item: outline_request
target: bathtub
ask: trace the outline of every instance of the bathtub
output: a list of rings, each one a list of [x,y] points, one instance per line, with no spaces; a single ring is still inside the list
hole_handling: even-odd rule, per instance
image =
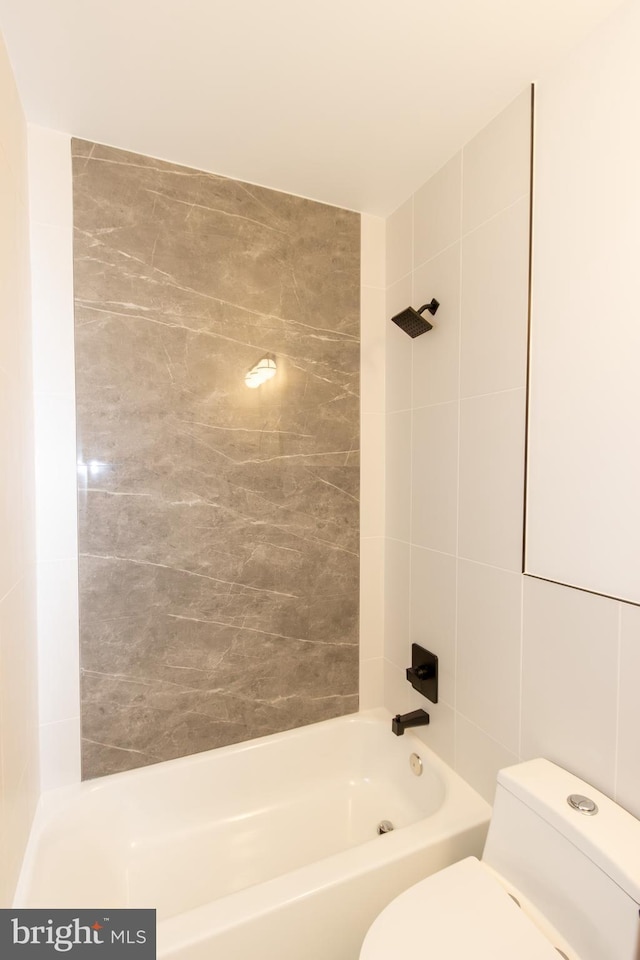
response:
[[[34,822],[14,905],[21,907],[110,908],[136,906],[158,909],[158,960],[356,960],[367,929],[380,910],[407,886],[462,857],[481,854],[490,814],[490,807],[410,731],[400,738],[392,735],[390,714],[378,709],[53,791],[43,797]],[[422,760],[423,773],[416,777],[408,760],[414,751]],[[379,836],[377,828],[382,819],[393,822],[394,830]]]

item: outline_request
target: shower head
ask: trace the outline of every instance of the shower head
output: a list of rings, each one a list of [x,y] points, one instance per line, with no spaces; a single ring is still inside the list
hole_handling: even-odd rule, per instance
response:
[[[439,303],[435,298],[429,303],[424,305],[416,311],[413,307],[408,307],[392,318],[392,322],[396,323],[401,329],[411,337],[414,338],[432,329],[433,325],[421,315],[427,310],[432,316],[438,311]]]

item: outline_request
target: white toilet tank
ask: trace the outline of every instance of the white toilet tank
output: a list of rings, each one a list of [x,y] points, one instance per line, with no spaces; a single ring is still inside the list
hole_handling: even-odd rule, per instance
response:
[[[549,761],[536,759],[499,772],[494,809],[482,862],[494,869],[537,907],[583,960],[640,960],[640,822],[600,792]],[[569,804],[568,798],[577,795],[595,802],[597,813],[582,812]],[[590,803],[573,802],[590,810]]]

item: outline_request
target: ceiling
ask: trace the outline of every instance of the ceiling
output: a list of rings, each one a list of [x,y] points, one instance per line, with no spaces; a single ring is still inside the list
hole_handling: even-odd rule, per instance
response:
[[[383,215],[392,211],[530,82],[621,2],[611,0],[294,0],[0,0],[0,21],[28,120],[82,137],[357,210]]]

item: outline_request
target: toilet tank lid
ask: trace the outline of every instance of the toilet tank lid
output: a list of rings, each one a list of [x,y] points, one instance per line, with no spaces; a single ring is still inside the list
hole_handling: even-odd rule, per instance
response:
[[[552,762],[539,758],[501,770],[498,774],[498,784],[521,801],[562,834],[588,857],[636,902],[640,905],[640,821],[595,788]],[[595,815],[586,815],[572,808],[566,800],[571,794],[580,794],[594,800],[599,809]]]

